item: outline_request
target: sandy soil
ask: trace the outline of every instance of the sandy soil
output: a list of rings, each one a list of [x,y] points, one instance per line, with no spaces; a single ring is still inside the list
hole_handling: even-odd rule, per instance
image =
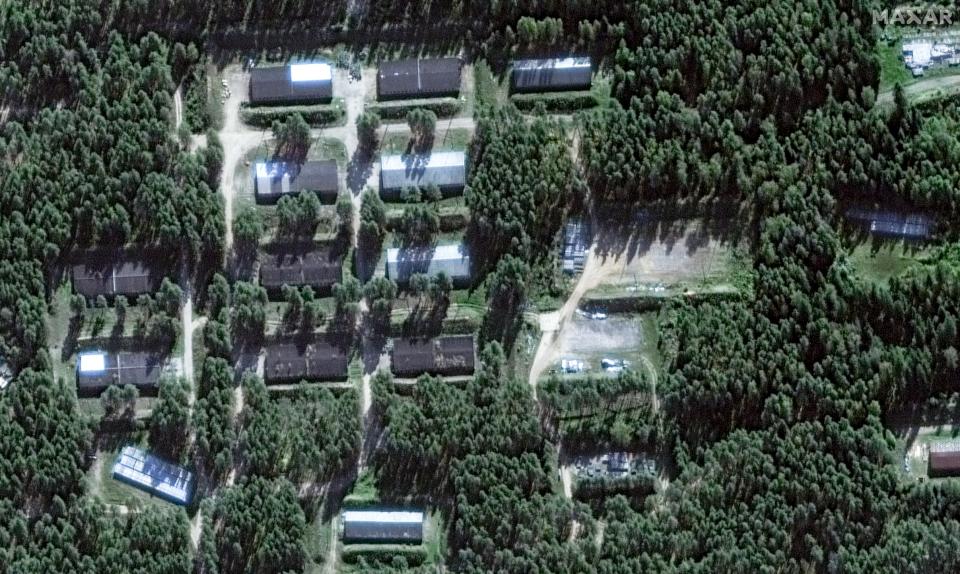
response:
[[[628,231],[629,235],[620,232],[617,227],[606,227],[602,221],[598,231],[599,270],[606,278],[603,283],[615,285],[650,284],[662,283],[667,286],[683,282],[700,282],[709,280],[723,274],[729,265],[731,245],[723,239],[716,236],[699,220],[641,223],[632,227],[641,231]]]
[[[595,320],[576,314],[569,321],[559,337],[559,348],[562,355],[581,356],[579,355],[623,351],[633,351],[642,345],[643,341],[642,325],[635,316],[613,315],[604,320]]]

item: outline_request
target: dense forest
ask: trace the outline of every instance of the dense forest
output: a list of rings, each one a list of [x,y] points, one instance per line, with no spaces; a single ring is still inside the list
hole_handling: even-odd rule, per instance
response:
[[[11,573],[298,572],[311,560],[305,546],[315,510],[298,490],[299,484],[328,481],[356,461],[363,446],[358,392],[304,389],[277,399],[256,376],[240,376],[231,359],[265,337],[267,294],[257,284],[234,280],[221,268],[226,232],[218,184],[224,151],[214,136],[192,151],[175,137],[173,90],[198,79],[199,46],[255,31],[312,27],[337,33],[409,33],[427,44],[457,22],[467,55],[485,57],[496,70],[515,55],[582,51],[603,57],[602,71],[612,79],[610,103],[561,120],[493,101],[479,107],[465,202],[472,213],[470,235],[488,248],[482,263],[488,306],[477,373],[462,385],[427,376],[403,391],[384,371],[373,377],[373,411],[380,434],[370,462],[384,500],[434,505],[449,524],[447,568],[466,573],[803,572],[946,572],[960,570],[960,488],[954,482],[908,483],[901,479],[889,419],[910,406],[955,405],[960,381],[960,259],[955,248],[960,156],[956,99],[914,106],[895,88],[890,106],[878,105],[880,68],[869,0],[742,2],[435,2],[196,1],[125,2],[65,1],[3,3],[0,17],[0,354],[18,373],[0,399],[0,570]],[[676,300],[664,309],[659,345],[664,356],[657,414],[644,399],[652,382],[640,372],[605,381],[545,381],[537,399],[513,370],[514,343],[530,289],[553,287],[552,257],[561,225],[588,192],[593,202],[632,206],[655,200],[701,202],[717,198],[749,208],[753,290],[721,301]],[[117,513],[87,491],[95,424],[78,406],[69,380],[57,379],[47,345],[47,309],[73,251],[107,246],[147,246],[176,254],[186,273],[199,277],[205,314],[195,396],[183,380],[164,380],[149,426],[151,446],[200,473],[204,515],[195,549],[186,511],[151,505],[137,513]],[[856,276],[846,254],[841,211],[854,202],[894,204],[940,217],[937,257],[881,285]],[[566,499],[556,483],[559,444],[663,448],[676,463],[668,489],[644,502],[616,495],[592,507]],[[365,296],[384,323],[396,285],[384,280],[362,284],[348,274],[334,289],[337,320],[351,326]],[[384,204],[369,190],[360,211],[360,249],[379,253],[387,231]],[[238,249],[253,245],[263,229],[251,210],[235,220]],[[320,313],[311,296],[287,289],[284,298],[312,317]],[[315,224],[285,217],[291,235]],[[399,556],[383,572],[415,571]],[[571,157],[565,120],[574,126],[577,153]],[[416,240],[430,215],[407,224]]]

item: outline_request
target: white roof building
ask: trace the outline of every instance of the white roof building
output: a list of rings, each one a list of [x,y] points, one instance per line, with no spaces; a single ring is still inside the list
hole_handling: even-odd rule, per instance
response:
[[[443,190],[461,189],[465,186],[466,172],[466,154],[462,151],[446,151],[423,155],[390,155],[381,158],[380,190],[383,195],[394,194],[404,188],[422,188],[432,184]]]
[[[138,448],[132,446],[128,446],[123,448],[113,467],[113,477],[171,502],[185,505],[189,503],[193,488],[193,474],[181,467],[164,461]]]
[[[406,283],[412,275],[419,273],[434,276],[443,271],[453,282],[462,282],[470,278],[470,257],[462,243],[423,248],[392,248],[387,251],[386,273],[387,277],[399,283]]]

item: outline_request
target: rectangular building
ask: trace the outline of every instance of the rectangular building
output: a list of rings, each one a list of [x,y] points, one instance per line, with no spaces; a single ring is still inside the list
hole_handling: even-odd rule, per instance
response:
[[[461,82],[461,70],[462,64],[459,58],[447,58],[427,59],[412,58],[382,63],[379,68],[377,81],[378,99],[385,99],[441,97],[459,95]]]
[[[266,384],[295,384],[301,381],[316,382],[346,380],[350,360],[349,349],[325,340],[314,340],[309,342],[297,341],[277,341],[266,347],[264,378]]]
[[[339,190],[338,164],[333,160],[308,161],[300,165],[281,162],[257,162],[254,166],[255,202],[262,204],[276,203],[282,196],[306,192],[316,193],[324,201],[331,203],[335,201]]]
[[[120,386],[131,385],[138,388],[140,394],[155,394],[166,363],[165,357],[150,352],[117,352],[90,351],[78,354],[77,369],[77,378],[78,394],[87,396],[98,395],[112,385]]]
[[[193,494],[194,480],[193,474],[181,467],[165,461],[133,446],[126,446],[122,450],[113,467],[112,474],[115,479],[128,484],[167,501],[182,505],[188,505]]]
[[[585,90],[590,88],[592,83],[592,70],[590,58],[580,57],[569,57],[560,59],[536,59],[518,60],[514,62],[511,79],[512,92],[521,92],[554,91],[571,90]]]
[[[331,102],[333,92],[333,68],[327,63],[302,63],[279,67],[255,68],[251,70],[249,85],[249,99],[251,105],[269,105],[314,104]]]
[[[940,442],[931,442],[929,448],[928,473],[930,477],[939,477],[956,476],[960,475],[960,442],[956,441],[944,441]]]
[[[419,273],[434,276],[442,272],[446,274],[455,285],[462,285],[470,282],[470,258],[462,244],[450,244],[424,248],[392,248],[387,251],[386,276],[399,284],[406,284],[412,275]]]
[[[381,196],[385,199],[398,198],[402,189],[423,188],[429,185],[436,185],[447,197],[463,191],[466,179],[466,154],[462,151],[448,151],[446,152],[436,152],[429,155],[394,155],[381,157],[380,190]]]
[[[877,236],[919,240],[928,238],[932,235],[935,222],[932,218],[920,213],[914,213],[894,211],[884,211],[876,209],[851,208],[846,211],[846,216],[870,233]]]
[[[127,255],[91,254],[82,262],[74,264],[71,271],[74,291],[91,300],[101,295],[109,298],[119,295],[135,297],[141,294],[150,294],[158,290],[163,279],[169,271],[166,265],[152,259],[131,257]]]
[[[465,376],[473,374],[475,366],[475,344],[473,335],[464,335],[433,338],[407,338],[394,340],[391,365],[393,373],[398,377],[411,378],[426,374],[446,376]]]
[[[583,270],[586,260],[589,247],[589,222],[578,219],[571,219],[566,224],[564,230],[564,239],[562,257],[562,268],[565,273],[570,274],[580,273]]]
[[[341,281],[344,253],[332,245],[326,244],[311,244],[284,243],[270,245],[262,253],[260,259],[260,284],[272,294],[278,293],[283,285],[298,286],[310,286],[320,294],[328,293],[334,284]]]
[[[404,511],[372,510],[347,510],[342,513],[342,536],[344,543],[391,543],[420,544],[423,539],[424,512],[420,511]]]

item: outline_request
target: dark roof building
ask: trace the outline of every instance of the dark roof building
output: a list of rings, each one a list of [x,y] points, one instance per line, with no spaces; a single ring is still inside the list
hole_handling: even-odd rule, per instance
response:
[[[468,335],[442,337],[431,339],[425,338],[395,339],[393,344],[392,361],[392,372],[399,377],[415,377],[426,374],[449,376],[460,376],[473,374],[475,364],[475,346],[473,336]]]
[[[328,292],[334,284],[342,280],[343,253],[328,244],[310,244],[275,244],[266,248],[260,258],[260,284],[271,293],[277,293],[283,285],[298,286],[309,286],[320,292]]]
[[[470,267],[470,257],[463,245],[457,244],[448,244],[422,248],[392,248],[387,250],[386,276],[399,284],[406,284],[412,275],[419,273],[434,276],[442,272],[446,274],[455,285],[461,285],[469,282],[471,276]]]
[[[254,68],[251,72],[249,87],[249,97],[251,105],[310,104],[328,102],[332,99],[333,89],[333,71],[331,65],[324,63],[303,63],[279,67]]]
[[[592,78],[591,62],[589,58],[575,57],[558,59],[537,59],[519,60],[514,62],[511,80],[513,92],[557,91],[564,90],[583,90],[591,88]]]
[[[351,510],[347,510],[342,513],[343,539],[344,543],[395,543],[420,544],[423,539],[423,531],[424,515],[422,511]]]
[[[926,239],[932,235],[935,220],[925,215],[917,213],[904,213],[896,211],[886,211],[871,209],[852,208],[846,211],[846,216],[855,221],[865,229],[874,235],[907,239]]]
[[[112,474],[115,479],[176,504],[185,505],[189,504],[193,492],[194,478],[192,473],[179,466],[172,464],[152,455],[141,449],[132,446],[128,446],[123,448],[112,469]]]
[[[403,188],[423,188],[432,184],[437,186],[447,195],[462,191],[466,181],[466,153],[461,151],[448,151],[446,152],[436,152],[429,155],[392,155],[381,158],[380,188],[381,196],[388,199],[398,196]]]
[[[350,357],[347,349],[324,340],[314,340],[309,342],[290,341],[286,342],[275,342],[267,347],[266,352],[264,377],[266,384],[290,384],[302,381],[312,382],[346,380]]]
[[[74,264],[72,268],[72,276],[74,291],[90,299],[100,296],[110,297],[118,295],[133,296],[152,293],[158,290],[163,279],[168,273],[167,266],[157,261],[135,258],[124,255],[115,256],[103,255],[92,255],[81,263]]]
[[[928,473],[930,477],[935,477],[956,476],[960,475],[960,444],[956,441],[945,441],[943,442],[932,442],[930,446],[928,466]]]
[[[335,201],[339,188],[338,166],[334,160],[324,160],[322,161],[308,161],[300,165],[281,162],[257,162],[254,167],[255,196],[257,203],[266,204],[277,202],[281,196],[308,191],[317,193],[321,199],[330,202]]]
[[[461,62],[459,58],[449,58],[427,59],[411,58],[381,64],[378,72],[377,85],[379,99],[404,98],[419,98],[459,95],[461,82]]]
[[[141,393],[155,393],[158,384],[166,362],[164,357],[148,352],[122,352],[110,353],[99,351],[90,351],[79,354],[77,365],[77,377],[78,393],[85,395],[98,395],[112,385],[122,386],[128,384],[138,388]]]

